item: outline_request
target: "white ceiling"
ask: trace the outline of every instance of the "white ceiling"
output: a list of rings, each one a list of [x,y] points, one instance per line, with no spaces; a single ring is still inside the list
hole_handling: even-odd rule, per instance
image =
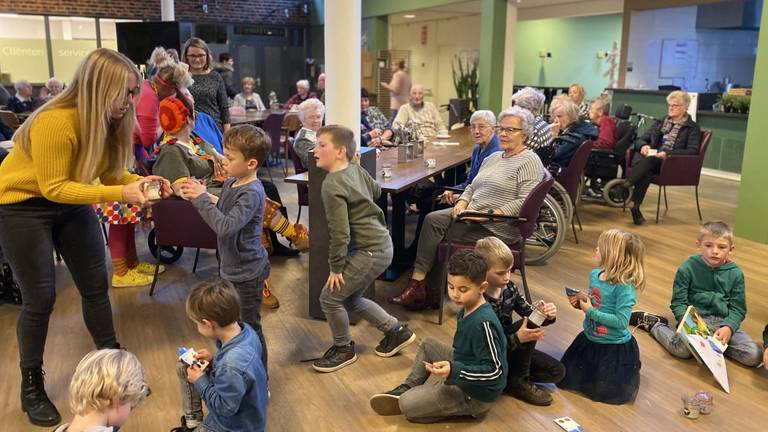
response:
[[[389,15],[389,21],[392,25],[432,20],[453,18],[455,17],[480,14],[481,10],[481,4],[480,0],[474,0],[465,2],[410,11]],[[585,1],[571,0],[517,0],[517,7],[523,9],[557,5],[582,3]],[[415,18],[403,18],[407,14],[412,14],[416,16]]]

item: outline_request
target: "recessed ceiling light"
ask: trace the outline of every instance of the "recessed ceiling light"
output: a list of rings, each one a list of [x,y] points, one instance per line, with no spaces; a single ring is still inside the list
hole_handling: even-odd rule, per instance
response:
[[[416,17],[416,15],[412,14],[407,14],[402,16],[404,17],[402,18],[411,19],[412,19]]]

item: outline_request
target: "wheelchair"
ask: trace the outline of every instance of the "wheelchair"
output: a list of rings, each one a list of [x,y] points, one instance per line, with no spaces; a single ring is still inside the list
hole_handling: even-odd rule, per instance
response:
[[[616,111],[618,139],[613,149],[593,149],[584,172],[583,192],[582,198],[592,201],[603,202],[613,207],[622,207],[629,196],[626,188],[613,188],[623,180],[624,174],[622,168],[622,175],[618,176],[618,168],[623,167],[626,150],[633,145],[637,135],[637,128],[630,119],[639,114],[632,114],[632,108],[628,105],[621,105]],[[585,184],[589,180],[589,187]]]

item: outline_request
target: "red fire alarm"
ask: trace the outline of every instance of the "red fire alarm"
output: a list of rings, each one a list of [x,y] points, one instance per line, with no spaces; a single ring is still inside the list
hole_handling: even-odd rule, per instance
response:
[[[421,45],[427,45],[428,27],[429,26],[425,25],[421,27],[420,37],[421,43]]]

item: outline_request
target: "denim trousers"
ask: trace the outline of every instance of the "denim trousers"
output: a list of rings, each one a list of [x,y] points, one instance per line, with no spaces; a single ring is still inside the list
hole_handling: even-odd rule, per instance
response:
[[[34,198],[19,203],[0,206],[0,244],[20,286],[23,302],[17,323],[17,335],[20,354],[20,367],[25,368],[40,367],[43,362],[43,354],[48,331],[49,321],[56,299],[54,257],[54,244],[63,258],[81,297],[82,311],[86,326],[97,348],[118,348],[108,292],[109,282],[105,259],[105,247],[101,229],[91,205],[72,205],[55,203],[42,198]]]
[[[322,290],[319,298],[321,306],[332,332],[334,345],[339,346],[348,345],[352,340],[349,325],[349,312],[356,313],[373,325],[379,330],[386,333],[396,327],[398,320],[385,311],[378,303],[363,296],[366,290],[384,271],[392,261],[393,249],[391,243],[383,250],[376,251],[352,250],[346,258],[346,264],[342,274],[344,282],[340,290],[333,292],[326,287]]]
[[[231,282],[233,286],[238,293],[240,298],[241,310],[241,320],[251,326],[258,336],[262,346],[262,352],[261,359],[266,373],[268,361],[267,347],[264,336],[261,323],[261,307],[263,299],[263,289],[265,278],[260,277],[258,278],[241,282]]]
[[[748,367],[754,367],[762,362],[763,355],[763,351],[759,345],[748,335],[740,329],[733,333],[728,343],[728,347],[725,352],[724,355]],[[655,339],[672,355],[679,358],[690,358],[692,355],[689,350],[674,329],[662,324],[658,324],[651,329],[651,335]],[[710,332],[714,332],[724,325],[724,319],[717,316],[703,316],[703,318],[709,328]]]
[[[420,342],[418,350],[414,360],[411,372],[404,382],[410,389],[400,396],[399,403],[400,409],[408,420],[419,423],[433,423],[447,418],[463,416],[479,417],[490,409],[492,404],[473,399],[467,395],[456,385],[447,384],[444,378],[440,378],[429,374],[425,367],[424,362],[430,363],[452,359],[453,348],[432,337],[427,337]]]
[[[184,362],[178,359],[177,364],[177,375],[179,379],[183,414],[187,425],[195,427],[191,430],[195,432],[216,432],[211,429],[203,425],[204,415],[202,405],[202,400],[199,394],[191,383],[187,381],[186,371],[189,366]]]

